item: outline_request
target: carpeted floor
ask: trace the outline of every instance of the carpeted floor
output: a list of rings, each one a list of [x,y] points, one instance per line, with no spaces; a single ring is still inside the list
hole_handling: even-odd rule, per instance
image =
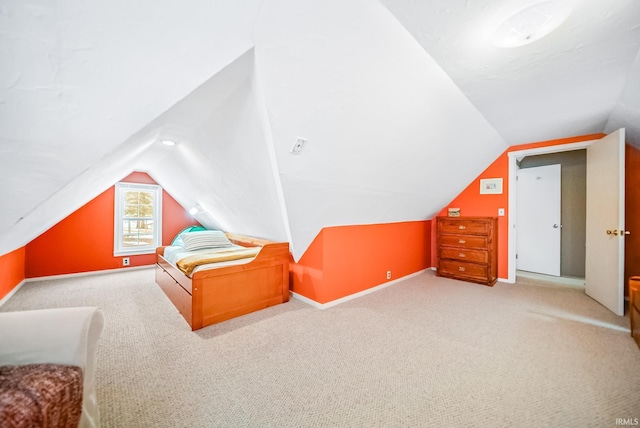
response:
[[[616,427],[616,419],[640,418],[640,351],[628,334],[628,318],[617,317],[576,288],[555,287],[529,280],[489,287],[439,278],[429,271],[352,301],[322,311],[297,300],[193,332],[155,283],[151,269],[26,284],[0,309],[6,311],[52,307],[94,305],[103,308],[106,324],[99,346],[97,384],[103,427],[596,427]]]

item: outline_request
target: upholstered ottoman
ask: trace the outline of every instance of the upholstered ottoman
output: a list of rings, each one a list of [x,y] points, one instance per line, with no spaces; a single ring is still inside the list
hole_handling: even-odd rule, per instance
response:
[[[83,378],[82,369],[77,366],[54,364],[28,364],[0,366],[0,427],[5,428],[18,428],[47,427],[74,428],[78,427],[82,411],[83,389]]]
[[[76,307],[7,312],[0,311],[0,367],[5,367],[0,382],[5,391],[0,400],[3,406],[18,400],[24,400],[25,405],[17,407],[21,412],[29,403],[41,406],[43,425],[9,425],[6,414],[0,414],[0,427],[27,426],[71,426],[83,428],[99,428],[100,423],[96,392],[95,377],[97,343],[104,326],[104,318],[101,310],[95,307]],[[75,411],[78,401],[80,405],[81,413],[79,421],[74,424],[64,419]],[[59,403],[69,401],[69,409],[44,408],[45,403]],[[10,394],[20,390],[25,392],[13,396],[5,395]],[[58,422],[50,418],[55,417],[61,418]],[[81,398],[77,400],[76,393],[80,394]]]

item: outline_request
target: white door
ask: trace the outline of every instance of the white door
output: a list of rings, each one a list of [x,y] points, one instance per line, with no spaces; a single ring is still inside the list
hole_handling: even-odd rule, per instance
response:
[[[625,135],[623,128],[589,145],[587,149],[587,185],[585,293],[618,315],[624,315],[624,216],[624,186]]]
[[[519,169],[517,173],[517,198],[516,203],[517,247],[517,269],[532,272],[556,276],[560,276],[561,258],[561,164]]]

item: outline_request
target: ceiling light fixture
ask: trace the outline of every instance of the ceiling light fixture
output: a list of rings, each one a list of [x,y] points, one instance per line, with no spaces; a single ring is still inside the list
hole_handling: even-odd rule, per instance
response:
[[[536,3],[523,9],[506,19],[497,29],[493,35],[493,42],[496,46],[507,48],[523,46],[538,40],[552,32],[562,24],[567,18],[571,12],[571,5],[566,1],[554,0]]]
[[[299,154],[302,150],[304,145],[307,140],[304,138],[298,137],[296,140],[296,141],[290,152],[295,154]]]
[[[166,139],[161,141],[162,143],[163,144],[167,146],[174,146],[176,145],[175,141],[170,140]]]
[[[194,216],[199,214],[203,212],[203,210],[199,203],[195,205],[189,209],[189,211],[190,215]]]

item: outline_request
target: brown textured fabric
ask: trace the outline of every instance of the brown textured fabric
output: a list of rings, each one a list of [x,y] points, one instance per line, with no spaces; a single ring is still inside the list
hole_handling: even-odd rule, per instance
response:
[[[8,366],[0,367],[0,428],[65,427],[78,427],[82,408],[83,389],[83,377],[81,368],[76,366],[49,364],[32,364],[28,365]]]

